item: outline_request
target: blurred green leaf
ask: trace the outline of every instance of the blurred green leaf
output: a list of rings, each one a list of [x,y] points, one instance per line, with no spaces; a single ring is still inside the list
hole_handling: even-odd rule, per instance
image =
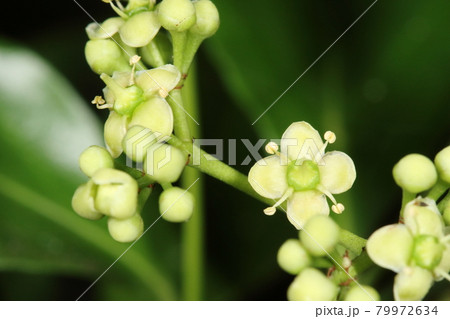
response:
[[[3,43],[0,48],[0,207],[0,270],[10,270],[31,273],[62,273],[85,276],[95,280],[129,245],[115,243],[108,234],[104,220],[93,222],[82,219],[73,212],[70,204],[72,195],[78,184],[86,180],[79,171],[77,158],[83,149],[92,144],[102,145],[100,125],[66,81],[41,59],[30,51]],[[134,284],[138,279],[149,292],[148,298],[175,299],[172,285],[160,268],[151,262],[152,256],[144,242],[129,250],[118,263],[135,275]],[[81,292],[74,292],[74,298],[78,297]]]

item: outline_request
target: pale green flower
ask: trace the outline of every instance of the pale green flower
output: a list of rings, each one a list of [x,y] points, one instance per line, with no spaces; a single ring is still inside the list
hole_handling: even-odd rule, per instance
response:
[[[351,188],[356,177],[356,171],[352,159],[344,152],[334,151],[325,153],[326,146],[335,141],[336,137],[334,133],[327,131],[324,136],[326,143],[323,142],[318,132],[309,124],[305,122],[295,122],[288,127],[281,138],[281,152],[278,151],[278,146],[271,141],[266,147],[266,151],[272,155],[260,160],[251,168],[248,178],[250,184],[258,194],[264,197],[278,200],[273,206],[263,210],[268,216],[275,213],[277,207],[287,200],[287,216],[290,222],[298,229],[302,228],[309,218],[316,215],[329,215],[329,208],[326,198],[327,196],[333,203],[332,210],[336,213],[340,213],[344,210],[344,206],[336,201],[333,195],[342,193]]]
[[[367,244],[367,251],[371,259],[380,266],[398,273],[394,285],[394,295],[396,300],[420,300],[426,295],[434,280],[438,281],[444,278],[450,280],[449,272],[450,268],[450,236],[446,232],[442,217],[432,199],[420,197],[408,203],[405,207],[404,224],[397,224],[385,226],[374,232],[369,238]]]

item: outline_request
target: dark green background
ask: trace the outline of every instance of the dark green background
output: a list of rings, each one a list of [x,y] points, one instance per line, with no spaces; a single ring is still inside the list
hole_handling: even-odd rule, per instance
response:
[[[280,138],[285,128],[293,121],[306,120],[322,132],[329,129],[337,133],[338,141],[329,148],[343,150],[353,157],[359,175],[352,190],[339,198],[348,209],[335,220],[359,235],[366,236],[382,225],[396,221],[400,204],[400,191],[391,178],[391,168],[404,154],[416,152],[432,157],[449,143],[450,121],[448,78],[450,72],[449,1],[394,1],[380,0],[252,127],[252,122],[297,78],[371,5],[372,1],[321,1],[216,0],[222,22],[218,33],[201,48],[198,61],[202,138],[236,139]],[[5,57],[19,57],[13,67],[0,69],[0,300],[74,300],[128,247],[108,238],[104,222],[86,222],[70,211],[70,198],[77,184],[84,180],[75,167],[81,144],[87,146],[101,139],[101,123],[107,114],[94,110],[89,102],[102,88],[102,83],[86,64],[83,53],[86,38],[84,27],[92,20],[71,0],[64,0],[48,5],[38,1],[19,7],[13,2],[2,9],[0,63],[6,63]],[[275,257],[277,249],[285,239],[297,235],[282,213],[269,218],[262,213],[264,205],[208,177],[204,177],[206,181],[206,300],[284,300],[287,287],[292,279],[278,268]],[[146,300],[158,298],[154,291],[150,291],[129,271],[141,260],[141,276],[147,276],[147,265],[152,264],[177,291],[179,284],[179,226],[160,221],[83,297],[88,300]],[[385,299],[392,299],[392,272],[374,271],[360,278],[363,283],[374,279]],[[114,13],[102,1],[78,1],[93,16],[100,22]],[[448,283],[434,285],[428,298],[449,300],[450,292]],[[143,216],[149,226],[158,216],[155,194]],[[26,49],[34,51],[57,71],[51,71]],[[248,154],[239,142],[238,161]],[[246,174],[249,167],[237,166]],[[10,90],[11,82],[18,89]]]

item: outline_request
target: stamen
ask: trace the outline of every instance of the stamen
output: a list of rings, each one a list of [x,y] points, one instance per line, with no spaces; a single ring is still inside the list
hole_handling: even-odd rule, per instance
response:
[[[103,2],[108,3],[109,3],[114,11],[121,17],[127,19],[128,17],[128,15],[123,12],[124,9],[120,2],[118,2],[119,7],[114,4],[113,1],[114,0],[102,0]]]
[[[314,158],[314,161],[319,164],[319,163],[322,159],[323,156],[325,152],[326,147],[330,144],[334,143],[336,140],[336,134],[331,131],[326,131],[324,135],[325,142],[319,151],[320,152],[317,152]]]
[[[324,139],[330,143],[331,144],[332,144],[336,141],[336,137],[335,133],[334,133],[331,131],[326,131],[324,135]]]
[[[340,203],[336,204],[338,205],[333,205],[332,208],[331,208],[333,212],[337,214],[341,214],[345,209],[344,205]]]
[[[102,96],[95,96],[93,100],[91,102],[92,104],[96,104],[97,106],[105,104],[105,101]]]
[[[294,188],[288,188],[287,190],[279,200],[272,206],[265,209],[264,208],[264,213],[267,215],[271,215],[275,214],[276,210],[276,206],[277,207],[283,203],[287,198],[291,196],[294,190],[292,189]]]
[[[96,105],[97,109],[109,109],[113,107],[111,104],[105,104],[106,102],[103,98],[102,96],[95,96],[91,103]]]
[[[269,216],[274,215],[276,211],[276,208],[274,207],[266,207],[268,208],[264,209],[264,214],[268,215]]]
[[[438,273],[437,274],[441,275],[443,277],[448,281],[450,282],[450,275],[442,270],[440,269],[435,271]]]
[[[274,142],[273,143],[272,141],[268,143],[265,147],[265,151],[269,154],[277,154],[279,149],[278,145]]]
[[[135,72],[136,64],[140,61],[141,57],[137,55],[135,55],[131,57],[129,61],[129,64],[132,65],[131,75],[130,77],[129,86],[133,85],[134,83],[134,76]]]
[[[331,208],[333,212],[337,214],[341,214],[345,209],[345,206],[342,204],[337,202],[333,195],[321,185],[317,185],[316,189],[321,192],[325,195],[332,201],[334,205]]]

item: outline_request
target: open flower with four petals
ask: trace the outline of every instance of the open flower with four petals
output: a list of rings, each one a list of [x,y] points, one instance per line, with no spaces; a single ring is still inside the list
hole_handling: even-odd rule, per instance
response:
[[[422,300],[434,282],[445,278],[450,281],[450,235],[445,234],[449,231],[445,227],[442,217],[433,199],[419,197],[405,205],[404,224],[396,224],[384,226],[373,233],[367,241],[367,251],[371,259],[380,266],[391,270],[397,273],[394,283],[394,296],[396,300]]]
[[[327,145],[337,140],[334,133],[327,131],[324,136],[325,143],[317,131],[308,122],[295,122],[287,128],[282,137],[280,145],[282,150],[278,152],[278,147],[274,142],[267,143],[266,150],[271,155],[258,161],[251,169],[248,176],[249,183],[258,194],[266,198],[274,199],[275,204],[263,211],[268,215],[274,214],[278,206],[287,200],[287,216],[290,222],[298,229],[302,228],[308,219],[315,215],[328,215],[330,210],[326,197],[333,201],[332,210],[336,213],[340,213],[344,210],[344,206],[336,201],[333,195],[342,193],[351,188],[356,177],[356,171],[352,159],[345,153],[338,151],[325,152]]]

